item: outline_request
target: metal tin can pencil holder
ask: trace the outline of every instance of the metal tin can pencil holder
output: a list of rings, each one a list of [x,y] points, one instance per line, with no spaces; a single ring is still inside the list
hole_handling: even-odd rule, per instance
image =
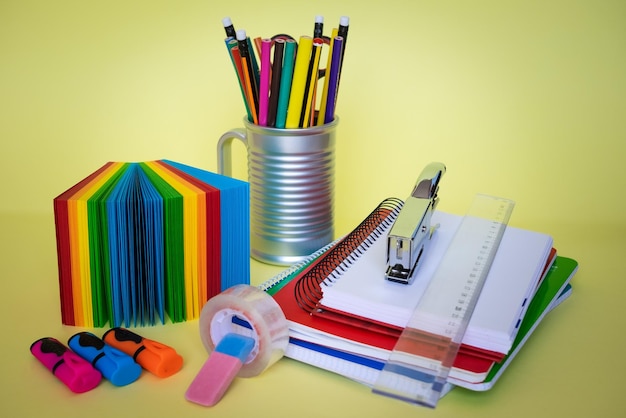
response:
[[[233,139],[238,139],[246,145],[248,164],[248,180],[250,185],[251,253],[252,257],[262,262],[280,265],[289,265],[299,262],[334,239],[334,215],[335,137],[338,120],[337,116],[333,121],[321,126],[293,129],[268,128],[254,124],[244,118],[245,129],[237,128],[224,133],[219,140],[217,148],[219,174],[232,176],[232,164],[231,147]]]

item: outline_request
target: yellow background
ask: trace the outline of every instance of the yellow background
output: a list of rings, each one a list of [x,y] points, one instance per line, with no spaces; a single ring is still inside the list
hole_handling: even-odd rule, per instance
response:
[[[4,333],[1,352],[0,407],[3,416],[238,416],[315,417],[338,416],[624,416],[624,342],[623,299],[626,292],[624,265],[626,221],[624,210],[626,139],[626,4],[622,1],[496,1],[346,0],[239,2],[157,0],[153,1],[0,0],[0,262],[2,282],[0,310]],[[550,315],[493,390],[484,394],[455,389],[433,412],[370,393],[366,387],[286,358],[256,378],[236,381],[220,404],[209,410],[184,401],[183,393],[205,358],[195,322],[143,329],[143,335],[171,344],[186,358],[182,372],[164,381],[147,375],[129,387],[115,388],[105,381],[94,391],[77,397],[59,383],[28,353],[31,342],[46,335],[65,340],[79,329],[60,326],[52,199],[108,161],[138,161],[166,158],[211,170],[216,170],[216,141],[222,132],[240,125],[244,109],[225,46],[221,18],[228,15],[253,38],[283,32],[297,36],[311,33],[315,14],[325,15],[327,32],[346,14],[351,23],[337,108],[341,121],[338,130],[336,186],[336,234],[348,233],[385,196],[406,197],[420,170],[430,161],[443,161],[449,168],[440,186],[441,210],[462,214],[476,192],[511,198],[517,202],[510,224],[551,234],[560,253],[580,261],[572,298]],[[252,262],[253,285],[261,283],[280,269]],[[245,179],[245,155],[242,146],[236,152],[237,175]]]

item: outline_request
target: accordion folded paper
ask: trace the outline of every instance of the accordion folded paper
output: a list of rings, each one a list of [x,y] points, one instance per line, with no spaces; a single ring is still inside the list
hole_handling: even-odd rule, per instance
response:
[[[234,284],[250,284],[249,191],[248,183],[167,160],[147,162],[131,163],[109,162],[77,184],[54,199],[62,324],[91,327],[116,326],[142,326],[165,322],[166,315],[173,323],[198,318],[203,305],[211,297]]]

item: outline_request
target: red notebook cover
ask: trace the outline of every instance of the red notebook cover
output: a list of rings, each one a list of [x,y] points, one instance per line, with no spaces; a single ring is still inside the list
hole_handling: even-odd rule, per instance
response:
[[[317,309],[312,311],[312,315],[348,325],[361,328],[366,328],[372,331],[391,336],[398,339],[402,331],[402,328],[388,324],[382,323],[350,313],[329,308],[325,306],[318,304]],[[458,355],[466,366],[469,362],[468,357],[477,359],[482,359],[487,362],[474,365],[479,369],[470,369],[475,372],[484,371],[483,369],[494,362],[500,362],[506,354],[477,347],[466,344],[462,344]],[[554,261],[557,253],[556,249],[552,248],[537,286],[538,287]],[[463,369],[468,369],[464,366]]]
[[[280,306],[288,320],[323,332],[368,345],[390,351],[394,348],[400,333],[395,336],[381,331],[378,324],[363,322],[357,326],[349,325],[345,322],[330,320],[324,317],[310,314],[299,306],[294,295],[297,278],[294,278],[273,296]],[[487,372],[495,361],[469,352],[460,351],[454,363],[454,367],[476,373]],[[308,267],[303,273],[313,267],[318,261]]]

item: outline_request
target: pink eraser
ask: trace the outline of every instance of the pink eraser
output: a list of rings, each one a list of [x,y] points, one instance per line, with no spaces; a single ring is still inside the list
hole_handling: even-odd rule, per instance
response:
[[[215,352],[210,355],[192,382],[185,394],[185,398],[189,401],[205,406],[212,406],[217,404],[236,376],[242,366],[242,362],[237,358],[223,353]]]
[[[218,403],[243,365],[243,363],[254,347],[255,340],[251,338],[236,334],[228,333],[218,344],[215,350],[206,361],[190,385],[185,394],[185,398],[189,401],[205,406],[212,406]]]
[[[97,370],[88,362],[54,338],[48,337],[37,340],[32,344],[30,349],[31,353],[61,381],[71,390],[76,393],[81,393],[86,392],[96,387],[102,379],[101,373]]]

